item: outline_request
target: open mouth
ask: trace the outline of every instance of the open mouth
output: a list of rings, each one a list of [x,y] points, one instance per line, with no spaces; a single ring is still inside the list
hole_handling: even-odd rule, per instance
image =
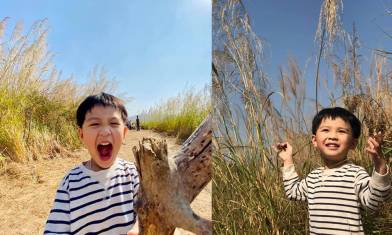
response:
[[[339,148],[340,145],[335,143],[328,143],[326,144],[327,148],[331,149],[335,149]]]
[[[98,152],[100,157],[102,161],[109,160],[111,158],[112,154],[113,147],[111,143],[107,142],[102,143],[98,144],[97,149]]]

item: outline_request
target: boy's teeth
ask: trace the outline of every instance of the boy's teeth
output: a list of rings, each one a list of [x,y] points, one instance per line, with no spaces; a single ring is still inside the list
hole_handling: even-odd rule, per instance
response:
[[[327,144],[327,146],[333,146],[337,147],[339,145],[335,144]]]
[[[109,145],[111,143],[108,142],[104,142],[106,143],[100,143],[100,145]]]

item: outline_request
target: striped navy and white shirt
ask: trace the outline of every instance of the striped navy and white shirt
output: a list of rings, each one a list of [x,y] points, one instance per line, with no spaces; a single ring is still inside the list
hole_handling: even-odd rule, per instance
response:
[[[314,170],[304,179],[300,180],[295,170],[294,165],[282,168],[283,174],[284,189],[289,199],[308,202],[310,234],[364,234],[363,230],[361,214],[361,209],[366,209],[372,211],[377,210],[381,203],[391,196],[391,185],[389,173],[389,169],[387,175],[381,175],[376,172],[370,177],[364,168],[350,163],[342,166],[338,168],[328,169],[321,167]]]
[[[113,165],[108,169],[96,172],[89,170],[82,164],[72,169],[62,180],[56,194],[53,206],[46,223],[44,234],[126,234],[132,227],[136,221],[136,214],[134,210],[134,203],[139,186],[139,180],[138,173],[134,164],[117,158]]]

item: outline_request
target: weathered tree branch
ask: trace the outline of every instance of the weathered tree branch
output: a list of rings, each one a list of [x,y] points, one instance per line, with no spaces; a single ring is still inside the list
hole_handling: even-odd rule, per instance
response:
[[[138,214],[139,222],[139,230],[140,234],[173,234],[176,227],[179,227],[197,234],[212,234],[212,226],[211,221],[202,218],[195,214],[189,205],[211,179],[211,138],[212,134],[211,125],[211,115],[209,115],[197,129],[184,143],[180,151],[172,158],[168,157],[167,145],[165,141],[159,141],[149,138],[143,139],[138,148],[134,146],[133,151],[140,176],[140,186],[136,210]]]

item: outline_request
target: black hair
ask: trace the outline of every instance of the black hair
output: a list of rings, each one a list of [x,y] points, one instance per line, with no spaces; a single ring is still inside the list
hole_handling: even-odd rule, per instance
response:
[[[336,118],[342,118],[345,122],[349,123],[352,129],[353,137],[356,139],[358,139],[361,133],[361,123],[357,117],[354,114],[347,110],[343,108],[339,107],[335,107],[331,108],[326,108],[319,111],[313,119],[312,126],[312,134],[315,135],[317,130],[319,127],[322,121],[326,118],[330,118],[334,120]]]
[[[102,92],[100,93],[95,95],[91,95],[86,98],[85,99],[79,106],[76,112],[76,118],[77,124],[80,128],[82,127],[85,120],[86,113],[90,111],[95,106],[112,107],[116,109],[121,112],[121,117],[124,123],[127,123],[127,119],[128,115],[126,109],[122,100],[112,95]]]

